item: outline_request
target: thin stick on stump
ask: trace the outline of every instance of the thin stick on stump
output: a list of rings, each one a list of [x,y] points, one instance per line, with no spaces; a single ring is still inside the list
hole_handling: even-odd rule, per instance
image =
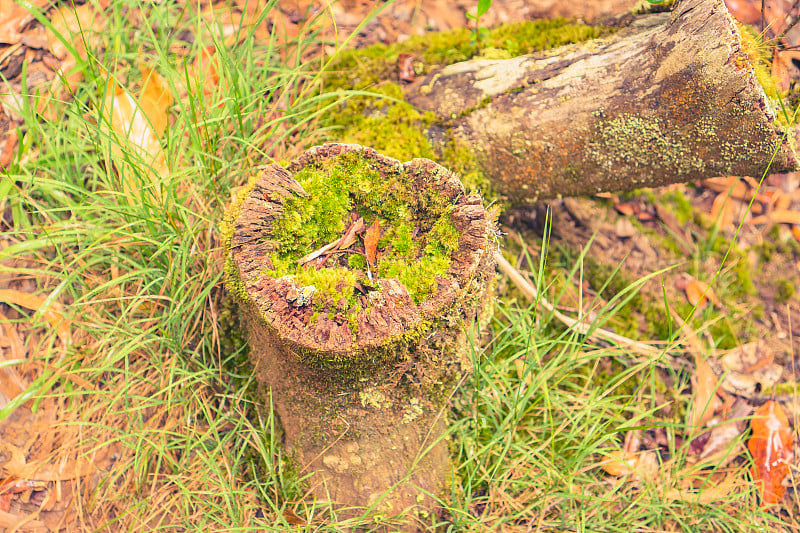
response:
[[[490,317],[494,273],[495,227],[477,195],[466,195],[460,181],[449,171],[431,161],[419,158],[403,164],[361,146],[331,144],[311,149],[286,168],[274,164],[267,168],[250,188],[239,208],[234,208],[226,267],[229,287],[241,297],[250,339],[251,356],[262,393],[270,393],[286,437],[286,444],[298,466],[313,472],[310,485],[317,500],[331,501],[340,508],[375,508],[388,517],[407,512],[419,517],[435,510],[434,497],[447,489],[450,466],[445,435],[447,399],[458,381],[471,370],[467,339]],[[451,253],[449,269],[435,279],[435,291],[418,303],[397,279],[376,276],[359,309],[342,309],[342,298],[336,307],[320,307],[319,292],[296,284],[294,276],[273,277],[264,273],[272,271],[276,223],[282,218],[287,199],[306,197],[306,192],[292,177],[305,168],[322,168],[339,155],[356,153],[383,177],[404,175],[413,198],[443,198],[458,236],[458,248]],[[425,227],[425,208],[419,208],[420,227]]]

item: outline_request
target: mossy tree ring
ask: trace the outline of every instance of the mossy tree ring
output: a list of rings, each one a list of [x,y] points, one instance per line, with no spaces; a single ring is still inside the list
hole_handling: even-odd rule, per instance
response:
[[[470,366],[466,350],[468,331],[475,331],[490,315],[494,274],[493,253],[496,247],[494,222],[477,195],[467,195],[458,177],[430,160],[416,159],[404,164],[357,145],[329,144],[311,149],[285,168],[275,164],[265,169],[232,207],[226,270],[229,287],[242,299],[256,375],[264,393],[270,392],[290,447],[299,467],[313,472],[314,495],[345,507],[373,507],[392,516],[408,510],[430,512],[434,505],[430,494],[441,494],[450,472],[444,435],[447,397]],[[387,238],[375,258],[369,282],[364,282],[364,268],[348,268],[334,260],[334,265],[299,266],[297,260],[347,233],[356,217],[385,228]],[[308,173],[322,172],[323,186],[311,195],[296,179],[319,180]],[[349,186],[339,198],[341,208],[326,195],[343,184]],[[344,213],[345,221],[331,220],[331,213]],[[317,279],[328,288],[304,284]]]

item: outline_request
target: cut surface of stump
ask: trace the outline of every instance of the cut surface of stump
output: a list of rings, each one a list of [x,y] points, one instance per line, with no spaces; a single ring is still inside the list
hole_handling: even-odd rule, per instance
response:
[[[466,336],[490,316],[496,244],[493,221],[476,195],[467,195],[458,177],[430,160],[418,159],[403,163],[356,145],[330,144],[312,149],[285,168],[275,164],[265,169],[233,206],[226,268],[229,286],[241,298],[250,336],[251,356],[263,393],[270,393],[293,457],[302,473],[313,472],[310,483],[317,500],[331,501],[339,507],[371,507],[392,517],[407,511],[419,519],[435,508],[431,495],[443,493],[450,471],[445,435],[447,401],[462,376],[471,369]]]

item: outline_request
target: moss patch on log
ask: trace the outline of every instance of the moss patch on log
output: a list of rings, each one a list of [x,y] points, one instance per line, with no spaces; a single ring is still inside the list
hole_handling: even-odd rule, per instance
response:
[[[274,268],[263,273],[272,277],[293,276],[297,284],[304,287],[315,287],[314,306],[317,311],[344,306],[361,310],[355,291],[357,284],[372,285],[367,257],[350,246],[324,266],[297,263],[302,257],[341,238],[348,222],[361,218],[367,226],[377,221],[380,229],[375,268],[378,277],[399,279],[417,304],[434,292],[436,276],[444,276],[450,265],[450,255],[458,248],[459,236],[450,218],[452,207],[447,199],[434,190],[414,191],[412,180],[403,169],[386,178],[356,153],[346,153],[326,161],[319,167],[308,166],[293,176],[306,192],[307,197],[293,196],[283,200],[283,217],[276,221],[273,238],[280,245],[270,257]]]
[[[325,78],[324,92],[347,90],[368,90],[373,94],[353,96],[336,111],[325,116],[322,122],[331,131],[330,140],[369,146],[388,156],[403,160],[419,157],[434,159],[457,173],[468,190],[491,194],[491,187],[471,149],[454,141],[443,143],[442,153],[437,153],[432,142],[434,137],[446,138],[446,130],[436,126],[434,113],[422,113],[404,100],[404,91],[395,74],[396,63],[401,54],[412,54],[416,76],[423,76],[435,69],[488,54],[492,57],[509,57],[547,50],[608,35],[614,32],[615,28],[587,25],[561,18],[550,20],[526,21],[497,27],[489,30],[484,40],[481,55],[467,28],[413,37],[404,42],[388,45],[378,44],[362,49],[344,51],[333,61]]]

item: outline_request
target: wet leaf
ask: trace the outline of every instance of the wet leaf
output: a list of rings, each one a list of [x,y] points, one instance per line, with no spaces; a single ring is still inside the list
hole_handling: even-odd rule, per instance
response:
[[[793,439],[787,418],[780,404],[773,401],[768,401],[757,410],[751,422],[753,434],[747,445],[753,458],[753,465],[751,471],[754,478],[762,484],[762,504],[771,504],[779,502],[783,496],[785,488],[782,484],[783,480],[789,472],[790,468],[789,464],[793,456]]]
[[[378,243],[381,235],[381,228],[378,218],[366,230],[364,236],[365,256],[370,265],[374,266],[376,262],[377,250]]]

